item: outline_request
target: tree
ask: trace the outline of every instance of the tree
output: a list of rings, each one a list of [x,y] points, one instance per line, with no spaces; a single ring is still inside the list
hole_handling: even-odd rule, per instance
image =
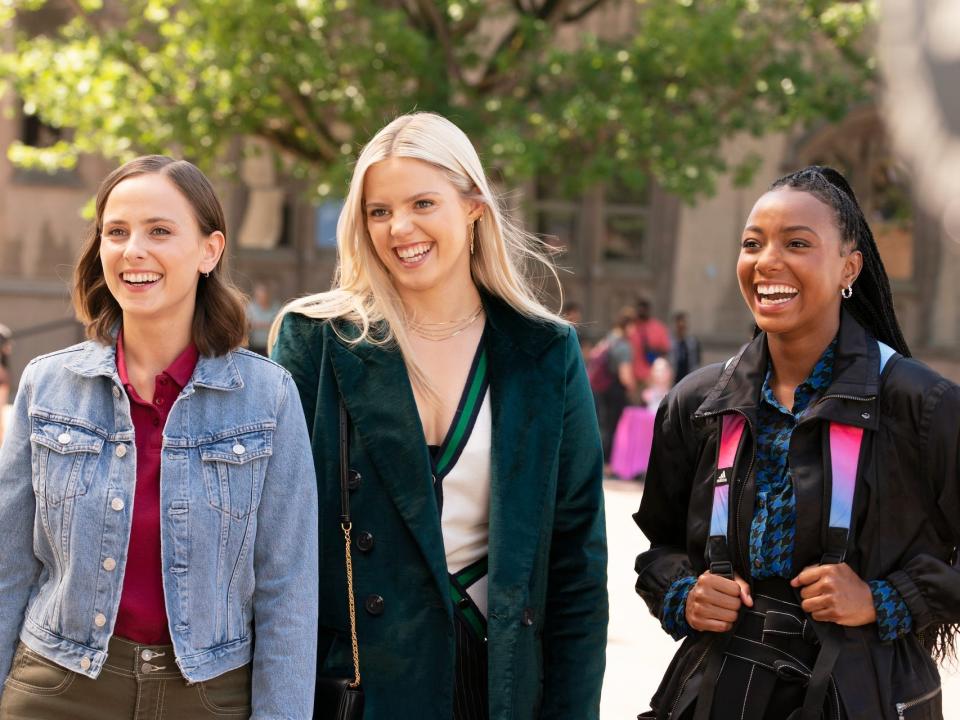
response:
[[[728,169],[721,154],[722,141],[739,132],[762,133],[801,121],[839,116],[869,88],[873,65],[855,49],[871,18],[871,3],[811,0],[257,0],[49,0],[69,13],[65,21],[41,33],[24,31],[45,0],[0,0],[0,21],[13,35],[11,50],[0,56],[6,87],[21,96],[26,111],[70,132],[53,147],[37,149],[15,144],[7,151],[17,164],[50,169],[73,164],[80,153],[95,153],[119,160],[147,152],[171,152],[214,168],[226,143],[239,136],[259,136],[281,151],[291,173],[310,180],[319,195],[341,194],[349,163],[365,140],[395,114],[416,109],[440,111],[458,123],[509,183],[537,174],[559,179],[569,191],[611,178],[639,187],[650,177],[687,199],[709,190],[720,172],[748,173],[755,158]],[[582,28],[613,15],[627,19],[594,35]]]

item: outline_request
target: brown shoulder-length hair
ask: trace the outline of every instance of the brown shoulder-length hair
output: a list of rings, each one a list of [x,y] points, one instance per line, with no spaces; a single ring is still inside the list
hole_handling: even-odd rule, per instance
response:
[[[138,157],[116,169],[102,181],[97,194],[95,217],[87,231],[79,261],[74,272],[73,305],[78,318],[85,324],[88,337],[108,345],[113,343],[115,328],[122,318],[122,310],[106,284],[100,257],[100,247],[105,205],[111,193],[119,183],[129,178],[146,174],[162,174],[175,185],[191,205],[201,232],[207,236],[218,230],[226,236],[226,225],[223,209],[209,180],[198,168],[189,162],[158,155]],[[246,305],[244,296],[230,280],[225,262],[226,246],[215,268],[199,279],[192,328],[192,339],[201,355],[220,356],[245,343],[247,331]]]

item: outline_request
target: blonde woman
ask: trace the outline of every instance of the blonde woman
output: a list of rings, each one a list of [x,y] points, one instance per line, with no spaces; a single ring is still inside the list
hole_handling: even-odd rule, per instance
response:
[[[474,148],[460,129],[438,115],[421,113],[399,117],[375,135],[359,157],[338,226],[339,268],[334,289],[293,302],[274,326],[273,357],[290,370],[300,390],[313,443],[321,503],[320,536],[320,604],[318,677],[354,675],[345,584],[343,534],[339,524],[339,405],[342,398],[348,414],[350,501],[353,525],[353,572],[360,662],[368,718],[433,720],[597,718],[607,626],[606,555],[601,479],[602,455],[593,404],[574,330],[538,302],[524,272],[525,263],[543,261],[534,242],[509,223],[490,188]]]

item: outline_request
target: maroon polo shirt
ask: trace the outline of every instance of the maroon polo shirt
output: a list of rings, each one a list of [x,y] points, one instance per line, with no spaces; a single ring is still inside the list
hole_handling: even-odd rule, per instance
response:
[[[129,397],[137,454],[136,481],[131,532],[121,598],[114,632],[118,636],[143,644],[159,645],[171,643],[166,612],[162,578],[161,545],[160,472],[163,431],[172,405],[193,374],[198,358],[198,352],[193,342],[178,356],[164,372],[156,376],[153,403],[143,400],[129,380],[123,347],[123,332],[118,333],[116,359],[118,373]]]

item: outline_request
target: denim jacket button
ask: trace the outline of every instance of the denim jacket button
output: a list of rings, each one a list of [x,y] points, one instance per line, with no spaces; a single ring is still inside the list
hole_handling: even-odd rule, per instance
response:
[[[58,442],[64,445],[68,445],[71,441],[71,437],[69,433],[65,432],[58,436]]]
[[[104,614],[98,613],[94,619],[94,624],[98,627],[102,627],[106,625],[107,620]]]
[[[116,566],[116,561],[112,558],[109,557],[104,560],[102,565],[105,570],[110,571],[114,570]]]
[[[238,443],[234,445],[232,449],[234,453],[239,456],[244,454],[246,450],[242,444]]]
[[[124,501],[120,498],[114,498],[111,502],[111,508],[115,511],[121,511],[124,509],[125,505]]]
[[[115,451],[115,455],[119,458],[124,458],[127,453],[127,449],[125,445],[121,444],[116,447]]]
[[[80,661],[79,665],[81,669],[85,671],[89,669],[91,665],[91,660],[87,657],[83,657]]]

